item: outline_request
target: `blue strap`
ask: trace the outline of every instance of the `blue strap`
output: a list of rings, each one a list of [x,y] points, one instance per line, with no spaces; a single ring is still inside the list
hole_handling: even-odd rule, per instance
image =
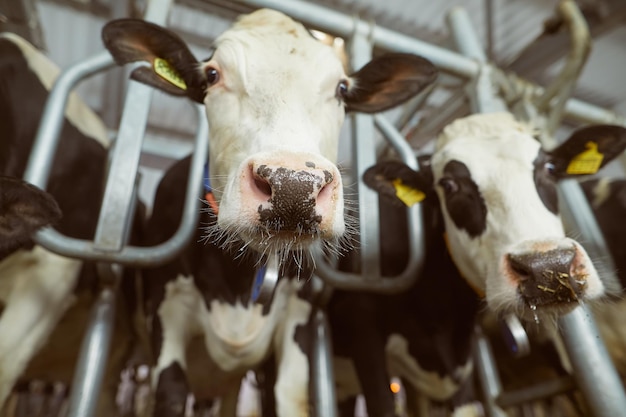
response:
[[[204,169],[204,174],[203,183],[205,192],[208,193],[212,192],[212,189],[209,174],[209,165],[208,160],[205,164]]]

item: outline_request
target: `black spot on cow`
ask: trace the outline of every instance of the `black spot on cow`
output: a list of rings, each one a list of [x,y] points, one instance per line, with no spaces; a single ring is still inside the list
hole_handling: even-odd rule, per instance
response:
[[[487,208],[485,202],[477,185],[472,179],[470,171],[464,163],[454,160],[450,160],[444,168],[443,176],[438,184],[444,188],[444,194],[445,206],[450,216],[457,228],[464,230],[473,238],[481,235],[486,230],[486,224]]]
[[[179,364],[176,362],[163,370],[160,374],[156,390],[156,396],[158,407],[155,407],[153,416],[157,417],[183,417],[185,414],[185,407],[189,390],[184,371]],[[167,399],[166,401],[157,401],[163,398]]]
[[[308,161],[306,162],[305,163],[306,167],[311,168],[313,168],[313,170],[316,166],[316,164],[312,162]]]

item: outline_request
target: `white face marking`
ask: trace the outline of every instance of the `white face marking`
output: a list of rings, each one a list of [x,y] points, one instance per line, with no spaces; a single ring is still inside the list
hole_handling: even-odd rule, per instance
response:
[[[329,219],[324,227],[329,236],[340,236],[343,232],[343,198],[339,173],[335,165],[337,156],[339,132],[344,119],[344,106],[336,97],[336,89],[339,82],[346,77],[341,61],[331,47],[315,40],[301,25],[273,11],[261,10],[245,17],[217,39],[215,55],[202,66],[202,71],[211,66],[220,72],[220,81],[209,88],[205,101],[211,136],[210,147],[210,175],[220,207],[219,224],[226,229],[256,222],[258,204],[246,206],[247,192],[243,177],[253,167],[264,165],[307,171],[312,162],[320,171],[326,170],[335,177],[327,215]],[[272,20],[272,25],[258,25]]]
[[[526,309],[518,293],[518,285],[503,266],[505,254],[570,247],[576,247],[576,258],[588,280],[585,297],[594,298],[603,292],[603,286],[583,248],[573,240],[566,238],[560,217],[549,211],[539,197],[533,175],[534,163],[540,149],[539,143],[532,137],[530,129],[516,122],[507,114],[482,114],[458,120],[445,130],[439,140],[438,148],[432,159],[434,182],[441,200],[451,254],[462,274],[476,287],[486,292],[487,302],[492,309]],[[473,238],[465,231],[456,227],[447,209],[443,189],[437,185],[443,174],[444,167],[451,160],[462,162],[470,172],[472,180],[477,184],[487,209],[486,228],[480,235]]]

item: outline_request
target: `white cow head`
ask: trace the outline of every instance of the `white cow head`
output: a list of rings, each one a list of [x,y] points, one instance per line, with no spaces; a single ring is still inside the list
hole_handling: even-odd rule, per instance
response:
[[[262,251],[272,247],[305,248],[314,241],[336,242],[344,233],[342,181],[336,163],[339,133],[346,111],[378,112],[398,104],[413,96],[436,78],[436,71],[431,63],[417,56],[405,54],[388,54],[375,59],[355,74],[347,75],[333,48],[314,39],[302,25],[275,11],[262,9],[241,18],[216,40],[214,55],[207,61],[197,61],[180,38],[166,29],[144,21],[129,19],[113,21],[105,26],[102,38],[119,64],[143,60],[153,65],[135,70],[132,77],[173,94],[183,95],[205,105],[210,128],[210,175],[219,205],[218,228]]]
[[[626,129],[616,126],[593,126],[579,130],[553,151],[545,151],[533,136],[531,128],[518,122],[508,113],[475,115],[457,120],[445,128],[438,139],[436,149],[430,160],[430,168],[416,172],[397,162],[383,162],[367,171],[363,180],[384,195],[396,198],[393,180],[399,179],[408,186],[427,192],[435,190],[443,213],[450,252],[459,270],[474,287],[485,293],[488,305],[496,311],[509,310],[527,318],[566,311],[580,300],[594,299],[604,294],[605,288],[586,252],[578,242],[565,236],[558,209],[557,183],[560,179],[597,171],[626,148]]]

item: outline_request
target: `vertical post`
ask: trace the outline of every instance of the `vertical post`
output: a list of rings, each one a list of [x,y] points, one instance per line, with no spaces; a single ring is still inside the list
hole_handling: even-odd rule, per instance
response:
[[[315,417],[336,417],[338,413],[335,392],[333,365],[330,333],[325,311],[317,307],[312,314],[312,327],[313,335],[312,348],[311,373],[313,377],[312,392],[312,400]]]
[[[132,81],[127,94],[118,137],[113,146],[101,210],[93,246],[99,250],[116,252],[121,250],[126,242],[128,230],[136,196],[136,180],[142,141],[146,125],[152,91],[149,87]],[[98,263],[99,280],[105,285],[93,307],[87,331],[84,338],[74,378],[70,400],[69,417],[90,417],[94,415],[97,399],[102,387],[114,323],[115,307],[115,291],[121,275],[121,269],[118,265]],[[164,23],[169,12],[171,0],[152,0],[148,4],[144,19],[157,23]]]
[[[476,371],[480,382],[484,397],[484,407],[489,417],[506,417],[506,413],[497,405],[497,398],[502,394],[502,385],[499,376],[495,359],[489,342],[480,325],[476,325],[474,332],[473,354],[474,356]]]
[[[380,261],[378,198],[376,193],[365,186],[360,180],[365,170],[376,163],[375,129],[372,115],[354,114],[352,118],[352,149],[355,175],[355,180],[358,185],[358,197],[360,241],[360,272],[365,280],[377,279],[380,269],[379,265]],[[368,37],[371,27],[362,21],[355,20],[355,29],[354,34],[350,41],[350,51],[351,63],[353,70],[357,70],[371,60],[372,54],[372,45]]]
[[[113,328],[115,309],[115,295],[112,289],[107,288],[102,290],[92,310],[88,323],[88,327],[82,342],[80,354],[71,387],[68,416],[75,417],[88,417],[94,415],[98,397],[101,391],[102,381],[104,377]]]

